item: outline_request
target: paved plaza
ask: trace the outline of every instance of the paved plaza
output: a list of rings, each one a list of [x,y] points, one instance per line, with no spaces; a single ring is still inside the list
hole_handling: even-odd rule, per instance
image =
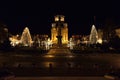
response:
[[[18,77],[14,79],[17,80],[108,80],[103,77]]]
[[[36,77],[43,76],[41,77],[48,76],[64,76],[62,77],[68,76],[66,77],[72,76],[76,77],[83,76],[92,76],[96,77],[98,76],[103,77],[104,75],[105,74],[113,70],[117,70],[118,71],[120,67],[120,55],[118,54],[109,54],[103,53],[99,54],[97,53],[81,54],[71,53],[69,49],[67,48],[52,48],[48,53],[42,54],[33,55],[26,53],[28,54],[21,54],[17,53],[15,54],[9,53],[9,55],[5,54],[1,54],[0,57],[0,68],[3,69],[7,69],[13,72],[14,72],[17,77],[27,76]]]

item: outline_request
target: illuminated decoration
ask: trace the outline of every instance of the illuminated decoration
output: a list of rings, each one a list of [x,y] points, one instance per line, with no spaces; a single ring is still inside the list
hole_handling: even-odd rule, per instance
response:
[[[96,44],[98,40],[98,35],[97,31],[95,27],[95,25],[92,25],[91,31],[89,39],[90,44]]]
[[[98,39],[97,42],[97,43],[102,44],[103,40],[102,42],[102,39]]]
[[[100,29],[98,29],[98,39],[97,43],[102,44],[103,42],[102,37],[103,39],[103,31]]]
[[[28,28],[27,26],[23,31],[21,38],[21,42],[23,45],[24,46],[32,46],[33,41],[32,40],[29,29]]]
[[[51,38],[48,38],[48,42],[47,40],[49,47],[52,47],[52,43],[53,44],[51,40],[49,39]]]
[[[55,21],[56,22],[52,23],[51,34],[51,39],[53,43],[53,44],[57,44],[58,40],[57,38],[58,34],[58,28],[61,28],[62,44],[67,44],[68,42],[68,24],[64,22],[64,16],[62,15],[56,15],[55,17]]]
[[[86,44],[86,46],[89,42],[89,36],[88,35],[84,36],[86,35],[82,36],[82,41],[81,42],[82,44]]]
[[[52,46],[52,42],[49,37],[46,41],[44,41],[46,51],[47,50],[49,50]]]
[[[72,50],[75,45],[74,41],[71,37],[68,44],[69,49],[70,47],[70,50],[71,48]]]
[[[38,35],[34,35],[33,38],[34,43],[33,44],[34,47],[41,47],[41,43],[43,39],[45,39],[44,35],[42,35],[36,34]]]
[[[11,46],[15,46],[14,47],[20,44],[20,42],[19,35],[15,35],[17,36],[13,36],[9,38]]]

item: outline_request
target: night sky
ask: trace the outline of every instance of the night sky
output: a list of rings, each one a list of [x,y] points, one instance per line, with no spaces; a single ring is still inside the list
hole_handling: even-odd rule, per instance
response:
[[[120,13],[120,7],[118,3],[116,2],[112,2],[98,1],[94,2],[90,0],[91,1],[86,1],[84,0],[84,2],[80,0],[81,1],[77,0],[40,0],[37,1],[33,0],[27,0],[21,1],[15,0],[13,1],[9,0],[7,1],[2,1],[0,4],[0,22],[1,22],[8,26],[9,32],[13,34],[22,33],[23,29],[27,26],[32,34],[50,34],[51,24],[53,21],[54,23],[54,16],[59,14],[65,16],[65,22],[69,23],[68,24],[69,32],[70,37],[73,34],[89,34],[92,24],[95,23],[97,29],[99,28],[103,28],[104,24],[107,19],[111,19],[117,25],[119,25],[120,23],[120,16],[119,11]],[[94,16],[96,16],[95,21],[94,20]]]

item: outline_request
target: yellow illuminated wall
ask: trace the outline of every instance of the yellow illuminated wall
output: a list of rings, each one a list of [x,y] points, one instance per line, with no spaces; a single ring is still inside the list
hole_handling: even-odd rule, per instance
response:
[[[65,22],[64,24],[64,28],[62,28],[62,35],[61,33],[62,37],[62,43],[67,43],[68,41],[68,28]]]
[[[57,31],[55,27],[52,27],[51,32],[51,39],[53,43],[57,43],[57,36],[56,38],[57,34]]]
[[[52,23],[51,34],[51,39],[54,44],[58,43],[57,42],[57,37],[55,37],[59,34],[58,33],[57,31],[59,26],[61,27],[61,31],[62,41],[63,44],[67,44],[68,42],[68,24],[64,22],[64,16],[62,15],[56,15],[55,17],[55,21],[56,22]],[[61,25],[59,25],[60,22]]]

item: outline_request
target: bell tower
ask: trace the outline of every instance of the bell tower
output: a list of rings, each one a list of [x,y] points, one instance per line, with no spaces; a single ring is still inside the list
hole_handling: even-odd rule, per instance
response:
[[[68,43],[68,25],[69,24],[65,23],[65,16],[61,15],[57,15],[55,16],[54,17],[54,23],[52,23],[51,34],[51,39],[54,44],[59,44],[57,45],[66,44]]]

